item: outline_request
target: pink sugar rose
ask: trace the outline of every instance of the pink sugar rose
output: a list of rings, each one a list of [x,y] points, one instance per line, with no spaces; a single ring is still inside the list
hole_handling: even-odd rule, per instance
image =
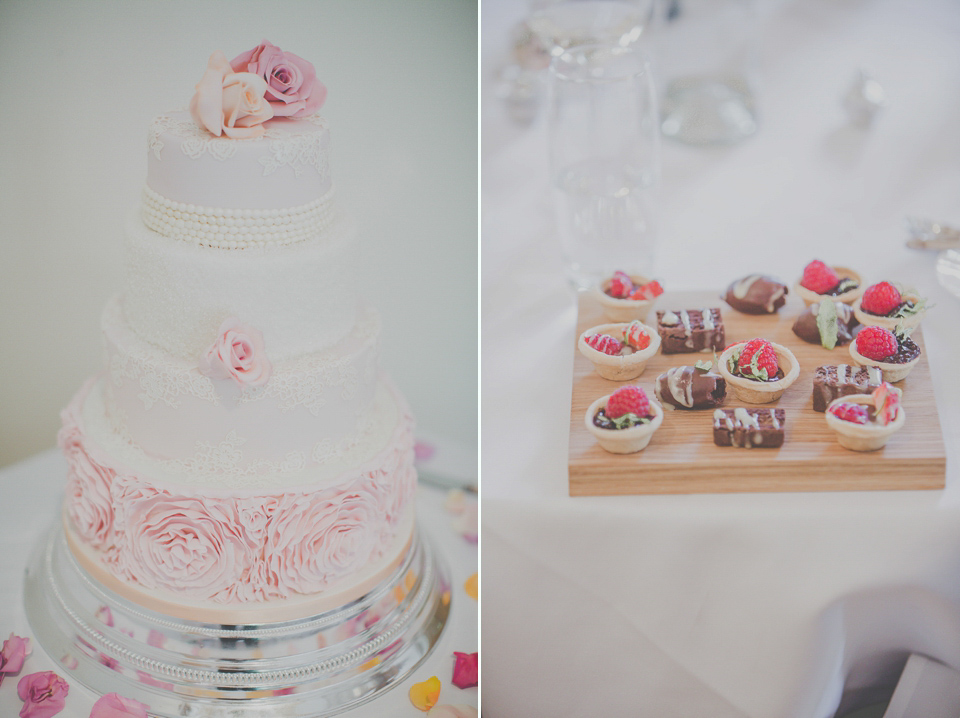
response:
[[[90,714],[89,718],[147,718],[147,706],[135,700],[123,697],[115,693],[111,693],[103,696],[95,703]]]
[[[199,369],[202,374],[213,379],[232,379],[242,386],[258,387],[266,383],[271,375],[272,367],[265,354],[263,339],[260,331],[242,324],[237,318],[229,318],[222,323],[218,332],[218,338],[200,358]]]
[[[25,658],[30,652],[30,642],[29,638],[22,638],[11,633],[10,637],[4,642],[0,651],[0,684],[6,675],[19,673],[22,668]]]
[[[19,713],[20,718],[49,718],[61,712],[64,707],[69,688],[68,684],[56,674],[50,671],[45,671],[27,675],[20,679],[17,688],[18,697],[25,702]]]
[[[374,554],[379,544],[379,532],[375,529],[383,520],[374,497],[366,492],[359,491],[348,493],[328,491],[312,495],[299,496],[287,494],[281,507],[272,518],[264,553],[273,584],[277,585],[283,596],[288,595],[288,589],[305,594],[320,591],[337,579],[362,567]]]
[[[267,82],[256,74],[244,72],[234,72],[221,51],[211,54],[206,71],[196,87],[196,92],[191,100],[189,108],[194,121],[218,137],[223,134],[233,139],[248,139],[260,137],[265,133],[262,123],[272,118],[275,113],[264,96],[267,90]]]
[[[95,548],[103,548],[111,539],[114,518],[110,491],[115,474],[113,470],[101,465],[89,455],[78,420],[79,407],[72,403],[61,414],[63,425],[58,434],[58,445],[68,461],[68,482],[66,492],[67,512],[78,535]]]
[[[233,502],[213,499],[208,501],[192,497],[176,496],[130,482],[119,491],[118,504],[123,505],[124,549],[117,554],[119,574],[137,581],[147,588],[158,588],[176,591],[187,597],[209,599],[222,590],[241,581],[245,572],[253,562],[255,546],[242,532]]]
[[[290,52],[285,52],[265,40],[259,46],[234,58],[230,64],[234,71],[252,73],[262,78],[267,83],[266,100],[270,103],[275,117],[292,117],[297,118],[312,115],[322,106],[326,98],[327,88],[316,79],[315,69],[311,63]]]

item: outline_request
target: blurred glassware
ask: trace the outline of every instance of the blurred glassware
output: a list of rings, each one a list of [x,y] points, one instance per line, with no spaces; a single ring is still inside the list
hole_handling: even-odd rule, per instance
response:
[[[551,55],[557,56],[570,47],[593,44],[626,47],[636,42],[650,24],[654,12],[655,0],[530,0],[527,24]]]
[[[936,272],[939,284],[956,297],[960,297],[960,251],[953,249],[948,249],[941,252],[938,256],[936,266]]]
[[[881,84],[862,70],[858,70],[854,79],[842,99],[842,104],[852,123],[856,126],[865,129],[870,126],[878,113],[886,104],[886,96]]]
[[[524,125],[529,124],[536,118],[543,94],[544,72],[549,65],[551,56],[537,35],[531,31],[526,21],[516,24],[511,34],[510,55],[507,63],[500,68],[497,75],[496,96],[504,102],[508,115],[513,122]]]
[[[955,296],[960,297],[960,230],[940,222],[914,217],[906,217],[908,237],[906,244],[909,248],[924,250],[940,250],[936,263],[936,273],[939,284]]]
[[[572,47],[554,58],[550,66],[547,101],[551,173],[558,232],[569,279],[578,287],[588,287],[617,270],[648,276],[652,275],[656,248],[660,161],[659,112],[648,55],[640,50],[606,45],[591,45]]]
[[[758,14],[753,0],[668,0],[664,5],[663,19],[658,28],[658,68],[663,75],[662,112],[662,130],[664,136],[692,145],[724,145],[738,143],[757,132],[755,49]]]

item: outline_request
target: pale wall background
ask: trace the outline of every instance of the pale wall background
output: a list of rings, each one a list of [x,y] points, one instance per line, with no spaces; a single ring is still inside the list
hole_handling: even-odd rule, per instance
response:
[[[229,59],[266,39],[311,61],[330,91],[322,112],[330,121],[333,145],[332,168],[340,202],[357,220],[369,272],[363,286],[384,317],[381,361],[411,402],[421,428],[475,452],[477,429],[477,8],[475,0],[360,0],[288,2],[130,1],[69,2],[0,0],[0,466],[54,446],[60,411],[87,376],[101,370],[99,316],[103,304],[122,287],[122,221],[138,201],[146,172],[146,128],[153,115],[187,104],[212,52],[221,48]]]

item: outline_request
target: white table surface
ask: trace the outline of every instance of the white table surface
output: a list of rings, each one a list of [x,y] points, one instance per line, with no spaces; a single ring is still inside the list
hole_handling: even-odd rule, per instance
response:
[[[562,280],[547,182],[545,133],[541,122],[525,129],[510,125],[492,94],[492,76],[511,21],[522,16],[523,3],[489,0],[483,4],[482,113],[482,491],[484,706],[489,716],[711,716],[715,718],[822,718],[890,692],[910,651],[960,669],[960,388],[956,363],[960,353],[960,302],[936,283],[933,256],[904,249],[903,218],[910,213],[960,223],[960,5],[943,0],[914,4],[901,0],[846,3],[818,0],[764,4],[760,133],[739,147],[707,150],[665,144],[658,276],[669,289],[716,289],[757,270],[793,281],[812,257],[859,269],[869,282],[890,278],[918,287],[937,305],[924,321],[924,334],[948,456],[945,491],[688,495],[578,498],[567,497],[567,443],[576,297]],[[883,84],[890,104],[867,132],[849,126],[838,101],[861,66]]]
[[[347,718],[412,718],[425,715],[410,703],[407,692],[412,684],[436,675],[442,683],[439,704],[478,705],[478,688],[460,689],[451,683],[455,651],[471,653],[478,650],[478,603],[464,592],[464,583],[477,568],[477,547],[464,539],[453,528],[454,517],[444,509],[445,491],[421,483],[416,497],[419,524],[451,573],[451,611],[449,621],[434,651],[408,678],[377,699],[341,715]],[[58,514],[66,475],[66,462],[56,449],[0,470],[0,568],[0,641],[12,633],[33,638],[23,607],[23,577],[29,554]],[[69,682],[70,689],[61,718],[87,718],[98,696],[73,679],[33,639],[33,650],[19,675],[8,677],[0,687],[0,716],[11,718],[19,713],[22,703],[17,696],[17,681],[25,674],[52,669]]]

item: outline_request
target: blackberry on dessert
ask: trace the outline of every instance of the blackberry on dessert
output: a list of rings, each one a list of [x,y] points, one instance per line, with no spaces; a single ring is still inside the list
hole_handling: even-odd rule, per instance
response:
[[[792,328],[795,335],[807,342],[820,345],[828,349],[848,344],[853,338],[853,333],[858,323],[852,308],[846,304],[829,299],[824,299],[818,302],[812,303],[797,317]]]
[[[745,448],[777,448],[783,445],[785,434],[786,413],[784,409],[774,408],[748,409],[744,407],[734,409],[716,409],[713,416],[713,433],[714,443],[718,446],[729,446]]]
[[[673,367],[658,376],[654,385],[655,396],[663,405],[665,409],[694,409],[713,408],[723,403],[726,396],[726,380],[712,369],[713,362],[697,362],[695,366],[683,366]]]
[[[722,298],[733,308],[741,312],[749,314],[773,314],[785,304],[788,287],[777,279],[765,275],[751,274],[730,284]]]
[[[878,388],[882,382],[882,372],[879,368],[871,366],[861,367],[842,364],[817,367],[814,372],[812,397],[813,401],[813,411],[824,412],[829,404],[837,398],[853,395],[868,394]]]
[[[706,308],[671,311],[657,311],[657,331],[661,340],[664,354],[719,351],[725,345],[725,331],[719,308]]]

